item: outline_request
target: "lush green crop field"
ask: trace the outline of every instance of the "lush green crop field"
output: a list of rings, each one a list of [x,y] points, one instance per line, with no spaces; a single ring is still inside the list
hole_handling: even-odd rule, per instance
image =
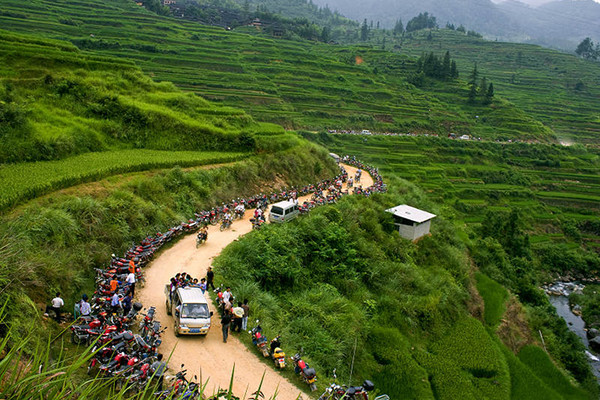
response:
[[[533,45],[487,41],[447,29],[433,31],[431,40],[427,40],[428,32],[415,32],[404,37],[401,44],[399,38],[387,37],[388,46],[399,45],[401,53],[415,56],[431,51],[438,53],[442,50],[449,50],[455,58],[464,78],[472,69],[476,62],[480,75],[492,81],[498,94],[509,100],[546,125],[555,130],[559,137],[569,141],[596,143],[600,130],[600,64],[583,60],[572,55]]]
[[[174,152],[138,149],[140,150],[130,150],[89,153],[61,160],[30,163],[8,164],[0,165],[0,180],[2,187],[0,194],[0,210],[25,200],[37,197],[48,192],[84,182],[94,181],[110,175],[121,173],[178,166],[184,167],[236,161],[248,156],[248,153],[204,152]]]
[[[431,132],[445,135],[449,132],[466,133],[489,138],[538,138],[544,140],[552,137],[552,132],[512,105],[499,98],[490,106],[471,106],[466,104],[467,90],[464,81],[438,83],[432,82],[420,89],[407,82],[407,76],[416,70],[415,59],[369,47],[349,47],[269,38],[247,27],[232,32],[187,21],[156,16],[126,0],[93,0],[86,2],[35,0],[25,3],[14,0],[4,0],[0,24],[4,29],[35,34],[44,37],[69,40],[90,54],[131,59],[157,81],[170,81],[205,98],[243,109],[259,120],[277,123],[289,128],[322,129],[364,129]]]

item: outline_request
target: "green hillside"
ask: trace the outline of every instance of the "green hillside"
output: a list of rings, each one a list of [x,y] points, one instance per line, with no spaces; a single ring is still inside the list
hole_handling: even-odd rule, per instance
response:
[[[481,240],[475,236],[476,228],[464,225],[461,213],[452,210],[452,198],[444,203],[411,182],[399,178],[403,174],[390,166],[398,148],[410,147],[410,142],[394,143],[393,139],[381,139],[358,148],[358,142],[339,140],[332,144],[332,149],[358,151],[381,166],[390,189],[387,195],[349,196],[336,205],[320,208],[291,224],[272,224],[249,234],[227,247],[216,261],[216,274],[241,298],[252,299],[250,305],[268,337],[281,333],[282,344],[304,349],[307,362],[321,372],[320,381],[329,382],[329,372],[336,368],[340,382],[347,382],[353,364],[352,383],[357,384],[366,378],[373,380],[377,388],[396,399],[591,399],[597,397],[597,383],[587,364],[582,345],[553,312],[546,297],[536,289],[536,272],[532,259],[522,255],[513,257],[510,247],[500,244],[502,232],[497,240],[484,233]],[[415,242],[400,239],[391,217],[383,210],[399,204],[410,204],[438,214],[432,223],[432,235]],[[477,279],[472,275],[474,264],[487,274],[496,274],[512,292],[522,297],[527,311],[517,317],[525,319],[526,323],[507,319],[507,290],[481,273]],[[536,343],[538,329],[542,331],[549,351],[556,365]],[[415,142],[411,151],[418,151],[426,158],[424,149],[433,143]],[[434,162],[443,150],[437,149],[432,155]],[[526,298],[527,291],[537,295],[535,300]],[[596,256],[596,269],[600,263]]]
[[[71,44],[57,41],[46,41],[29,36],[21,36],[0,30],[0,115],[3,122],[1,129],[0,162],[13,162],[57,159],[84,152],[131,148],[142,148],[166,150],[254,150],[256,145],[251,133],[264,129],[241,110],[213,105],[193,94],[185,94],[169,83],[158,84],[149,79],[131,61],[83,54]]]
[[[78,2],[36,0],[25,3],[8,0],[3,2],[2,26],[13,31],[28,32],[47,37],[69,40],[90,54],[122,57],[133,61],[156,80],[172,82],[186,90],[231,106],[242,108],[258,120],[279,123],[287,128],[322,129],[364,129],[426,132],[444,134],[451,132],[466,133],[489,138],[551,138],[553,133],[510,104],[498,98],[488,107],[466,105],[467,89],[464,81],[442,83],[430,82],[419,89],[408,83],[407,78],[416,71],[415,59],[371,48],[334,46],[304,41],[292,41],[265,37],[254,27],[244,27],[232,32],[187,21],[157,16],[127,0]]]
[[[497,93],[510,101],[555,131],[559,138],[567,142],[571,141],[595,144],[600,133],[600,64],[583,60],[572,55],[533,45],[487,41],[473,36],[467,36],[460,32],[446,29],[432,31],[432,38],[428,39],[428,31],[421,31],[405,35],[404,39],[389,37],[388,41],[389,47],[399,45],[399,53],[417,56],[425,52],[438,52],[449,50],[456,59],[463,77],[468,75],[476,62],[481,76],[485,76],[493,82]]]

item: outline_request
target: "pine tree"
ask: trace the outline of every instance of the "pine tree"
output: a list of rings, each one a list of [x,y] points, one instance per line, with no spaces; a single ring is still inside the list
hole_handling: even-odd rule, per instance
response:
[[[472,71],[469,77],[469,82],[470,88],[468,96],[468,102],[473,105],[476,101],[477,93],[477,87],[478,75],[477,64],[475,63]]]
[[[443,62],[442,65],[442,69],[443,79],[447,79],[451,78],[451,62],[450,55],[449,51],[447,51],[444,56]]]
[[[453,59],[451,62],[450,75],[452,79],[457,79],[459,75],[458,72],[456,63]]]
[[[485,104],[489,104],[491,103],[494,96],[494,92],[493,83],[490,82],[490,83],[486,92],[485,99],[484,98]]]
[[[484,97],[485,97],[487,92],[488,86],[486,77],[483,77],[481,80],[478,91],[479,96]]]
[[[321,41],[327,43],[329,42],[330,38],[331,29],[327,26],[324,26],[321,32]]]
[[[361,39],[362,41],[366,41],[368,37],[368,30],[367,19],[365,18],[362,25],[361,30]]]
[[[404,31],[404,27],[401,19],[400,19],[398,20],[397,20],[394,27],[393,32],[394,35],[402,34]]]

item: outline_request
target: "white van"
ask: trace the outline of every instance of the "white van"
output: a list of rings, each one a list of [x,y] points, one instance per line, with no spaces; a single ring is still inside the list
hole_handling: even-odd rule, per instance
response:
[[[269,214],[269,221],[272,223],[282,223],[291,220],[295,218],[299,215],[299,211],[298,206],[296,203],[289,201],[282,201],[272,205]]]
[[[167,314],[174,316],[174,330],[175,336],[186,335],[206,335],[210,329],[213,312],[209,311],[208,303],[201,289],[196,287],[186,287],[178,288],[170,295],[170,285],[166,285],[165,291],[166,297],[166,306]]]

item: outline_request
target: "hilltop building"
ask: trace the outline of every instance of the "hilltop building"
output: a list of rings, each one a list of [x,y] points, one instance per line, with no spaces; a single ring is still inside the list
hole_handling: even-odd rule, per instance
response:
[[[429,234],[430,230],[430,221],[437,216],[436,215],[407,205],[401,205],[391,208],[385,211],[394,215],[395,225],[398,227],[400,235],[405,238],[411,240],[415,240]]]

